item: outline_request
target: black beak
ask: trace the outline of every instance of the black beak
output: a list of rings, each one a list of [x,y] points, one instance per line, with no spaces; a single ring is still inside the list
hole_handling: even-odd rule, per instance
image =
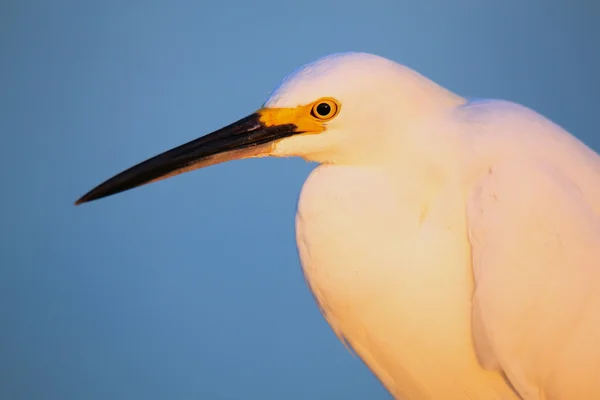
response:
[[[291,124],[267,126],[261,121],[259,113],[255,113],[230,125],[142,162],[120,173],[94,188],[75,202],[76,205],[105,197],[143,185],[196,169],[231,160],[266,155],[270,149],[272,142],[299,133],[296,125]]]

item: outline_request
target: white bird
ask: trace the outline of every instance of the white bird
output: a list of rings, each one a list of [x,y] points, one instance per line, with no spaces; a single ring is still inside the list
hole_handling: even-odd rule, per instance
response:
[[[345,53],[328,56],[309,64],[285,78],[261,109],[240,121],[146,161],[108,180],[81,198],[79,204],[183,172],[233,159],[270,156],[281,157],[297,156],[319,163],[302,188],[296,218],[297,245],[305,277],[327,321],[340,339],[350,346],[396,399],[464,399],[583,400],[600,399],[600,157],[561,127],[524,106],[497,100],[469,102],[410,69],[385,58],[363,53]]]

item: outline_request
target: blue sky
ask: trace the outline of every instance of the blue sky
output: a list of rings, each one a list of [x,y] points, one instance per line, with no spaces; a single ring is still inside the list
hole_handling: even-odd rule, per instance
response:
[[[79,196],[113,174],[148,157],[223,126],[257,109],[283,77],[302,64],[329,53],[349,50],[372,52],[406,64],[463,96],[503,98],[523,103],[562,125],[595,149],[600,151],[600,132],[595,123],[600,105],[599,3],[592,1],[547,0],[486,2],[476,1],[231,1],[7,1],[0,4],[0,157],[2,189],[0,215],[0,398],[6,399],[339,399],[386,399],[390,397],[360,361],[347,352],[323,320],[303,280],[295,246],[293,220],[298,193],[312,165],[300,160],[249,159],[211,167],[76,208],[72,204]]]

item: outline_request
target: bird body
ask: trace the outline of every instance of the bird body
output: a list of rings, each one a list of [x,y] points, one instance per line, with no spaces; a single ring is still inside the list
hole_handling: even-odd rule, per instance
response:
[[[395,398],[417,400],[435,399],[584,400],[600,398],[600,157],[565,130],[528,108],[507,101],[491,100],[470,102],[400,64],[366,53],[347,53],[325,57],[298,70],[284,80],[258,112],[227,127],[151,159],[120,174],[83,196],[81,203],[183,172],[235,158],[297,156],[319,163],[302,188],[296,218],[296,238],[302,266],[308,285],[332,330],[355,351]]]
[[[394,396],[409,399],[531,399],[561,398],[586,399],[585,394],[600,393],[598,384],[588,375],[585,384],[574,377],[581,390],[578,397],[551,397],[536,380],[544,381],[544,375],[522,383],[521,398],[503,374],[510,373],[489,358],[496,358],[487,341],[484,321],[473,316],[478,282],[475,275],[470,234],[475,227],[470,219],[478,218],[481,182],[495,175],[495,169],[515,164],[510,179],[515,183],[524,172],[517,169],[533,164],[552,165],[586,192],[589,210],[597,221],[600,203],[599,186],[584,183],[598,181],[600,166],[594,154],[559,128],[532,111],[512,103],[501,101],[485,101],[447,110],[436,120],[437,130],[427,121],[419,134],[424,145],[439,144],[440,151],[449,153],[430,159],[417,151],[411,160],[404,155],[386,165],[356,166],[323,165],[316,168],[305,183],[300,199],[296,221],[298,249],[308,283],[327,320],[340,339],[351,346]],[[522,341],[527,335],[552,337],[556,329],[535,331],[535,315],[514,320],[503,334]],[[592,279],[585,295],[594,295],[598,290],[600,268],[592,266],[589,274],[578,277],[565,265],[564,286],[587,276]],[[558,303],[570,303],[569,293],[539,305],[538,313],[552,315]],[[494,301],[510,304],[515,282],[509,281]],[[501,225],[505,217],[498,214],[497,231],[489,224],[482,228],[518,237]],[[596,266],[600,260],[600,247],[589,246],[587,256]],[[596,319],[586,334],[591,338],[600,336],[600,322]],[[520,248],[518,243],[510,243],[503,249],[507,254]],[[539,294],[526,292],[537,282],[528,282],[531,286],[519,294],[533,299]],[[558,343],[544,350],[551,356],[561,348]],[[589,357],[598,363],[598,351],[591,347]],[[600,309],[598,302],[589,314],[592,319]],[[493,132],[499,123],[506,126],[500,134]],[[453,146],[445,145],[444,141],[455,134]],[[535,181],[525,181],[525,185],[536,191]],[[600,365],[589,365],[594,374],[600,372]],[[556,368],[578,369],[576,363],[569,367],[556,364]],[[503,201],[503,191],[497,191],[497,201]],[[539,285],[547,277],[540,270]],[[600,232],[592,232],[598,245]],[[542,209],[544,197],[536,199]],[[551,248],[542,250],[554,254]]]
[[[400,399],[517,399],[498,372],[487,371],[479,365],[471,335],[471,300],[474,287],[464,211],[465,194],[449,182],[435,182],[435,187],[415,197],[415,192],[405,190],[414,186],[407,174],[391,174],[379,167],[364,168],[325,165],[315,169],[304,186],[300,199],[296,221],[298,249],[306,279],[326,319],[341,340],[346,341],[392,394]]]

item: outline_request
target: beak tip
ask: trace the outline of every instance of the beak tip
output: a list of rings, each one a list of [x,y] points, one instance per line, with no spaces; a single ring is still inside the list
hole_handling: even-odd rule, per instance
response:
[[[78,206],[82,204],[87,203],[93,200],[95,200],[95,197],[91,196],[91,193],[89,193],[82,196],[74,202],[74,206]]]

